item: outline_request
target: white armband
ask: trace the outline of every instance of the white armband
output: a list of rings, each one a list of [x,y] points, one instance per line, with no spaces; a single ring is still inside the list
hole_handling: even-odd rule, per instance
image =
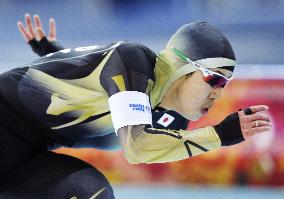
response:
[[[108,99],[111,116],[115,131],[117,134],[118,129],[129,125],[133,125],[148,124],[152,125],[152,117],[151,108],[149,100],[149,97],[145,94],[140,92],[134,91],[122,91],[124,92],[120,92],[113,95]]]

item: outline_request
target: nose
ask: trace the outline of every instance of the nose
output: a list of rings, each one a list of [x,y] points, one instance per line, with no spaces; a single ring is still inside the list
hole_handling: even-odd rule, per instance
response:
[[[217,99],[220,97],[222,91],[222,87],[217,87],[219,88],[214,88],[210,94],[210,99],[216,100]]]

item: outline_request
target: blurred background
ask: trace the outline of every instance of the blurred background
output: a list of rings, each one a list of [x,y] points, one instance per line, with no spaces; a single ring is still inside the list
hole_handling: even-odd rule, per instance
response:
[[[248,1],[236,0],[92,0],[63,0],[59,1],[51,0],[47,1],[39,0],[0,0],[0,43],[0,71],[2,72],[29,62],[37,57],[26,44],[17,30],[16,21],[24,19],[24,13],[39,14],[47,32],[48,26],[48,20],[51,16],[56,20],[58,41],[65,47],[76,47],[96,44],[101,45],[117,40],[127,40],[142,43],[157,52],[162,50],[168,39],[181,25],[194,21],[207,21],[221,29],[230,40],[235,51],[239,65],[236,69],[235,78],[224,90],[220,99],[206,117],[189,125],[189,129],[215,124],[222,120],[225,116],[242,108],[255,104],[267,104],[270,108],[270,113],[273,124],[272,132],[259,135],[242,144],[224,148],[182,161],[164,164],[140,165],[130,165],[123,159],[121,151],[105,152],[92,149],[60,149],[56,152],[69,154],[87,161],[103,172],[114,186],[114,191],[117,199],[140,198],[158,199],[163,198],[196,198],[205,199],[213,197],[230,199],[235,198],[284,198],[284,66],[283,52],[284,48],[284,0],[252,0]]]

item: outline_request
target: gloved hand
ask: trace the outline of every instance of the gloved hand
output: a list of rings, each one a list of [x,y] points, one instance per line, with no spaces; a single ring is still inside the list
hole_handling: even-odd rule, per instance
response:
[[[34,22],[35,24],[33,25],[31,17],[28,13],[27,15],[26,13],[25,18],[26,28],[24,25],[21,21],[18,21],[18,28],[20,32],[25,40],[30,45],[34,52],[38,54],[39,56],[43,56],[50,53],[56,52],[60,50],[65,49],[57,42],[56,41],[56,27],[55,20],[52,18],[49,19],[49,35],[47,38],[43,29],[41,21],[39,16],[38,15],[34,15]]]
[[[227,146],[239,143],[252,136],[259,133],[271,130],[271,125],[270,120],[268,115],[268,111],[269,107],[264,105],[258,105],[256,106],[252,106],[244,110],[241,110],[228,116],[219,124],[214,127],[221,140],[222,146]]]

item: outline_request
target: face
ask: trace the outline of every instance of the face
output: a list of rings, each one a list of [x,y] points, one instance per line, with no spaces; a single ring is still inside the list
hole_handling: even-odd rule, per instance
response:
[[[214,88],[204,81],[202,72],[198,70],[189,76],[184,76],[175,82],[169,90],[173,94],[171,99],[169,93],[168,98],[175,110],[186,118],[193,121],[197,120],[203,115],[207,114],[208,110],[212,107],[215,100],[219,98],[223,87]],[[211,69],[211,70],[222,74],[229,78],[232,74],[232,72],[228,70],[215,68],[217,69]]]

